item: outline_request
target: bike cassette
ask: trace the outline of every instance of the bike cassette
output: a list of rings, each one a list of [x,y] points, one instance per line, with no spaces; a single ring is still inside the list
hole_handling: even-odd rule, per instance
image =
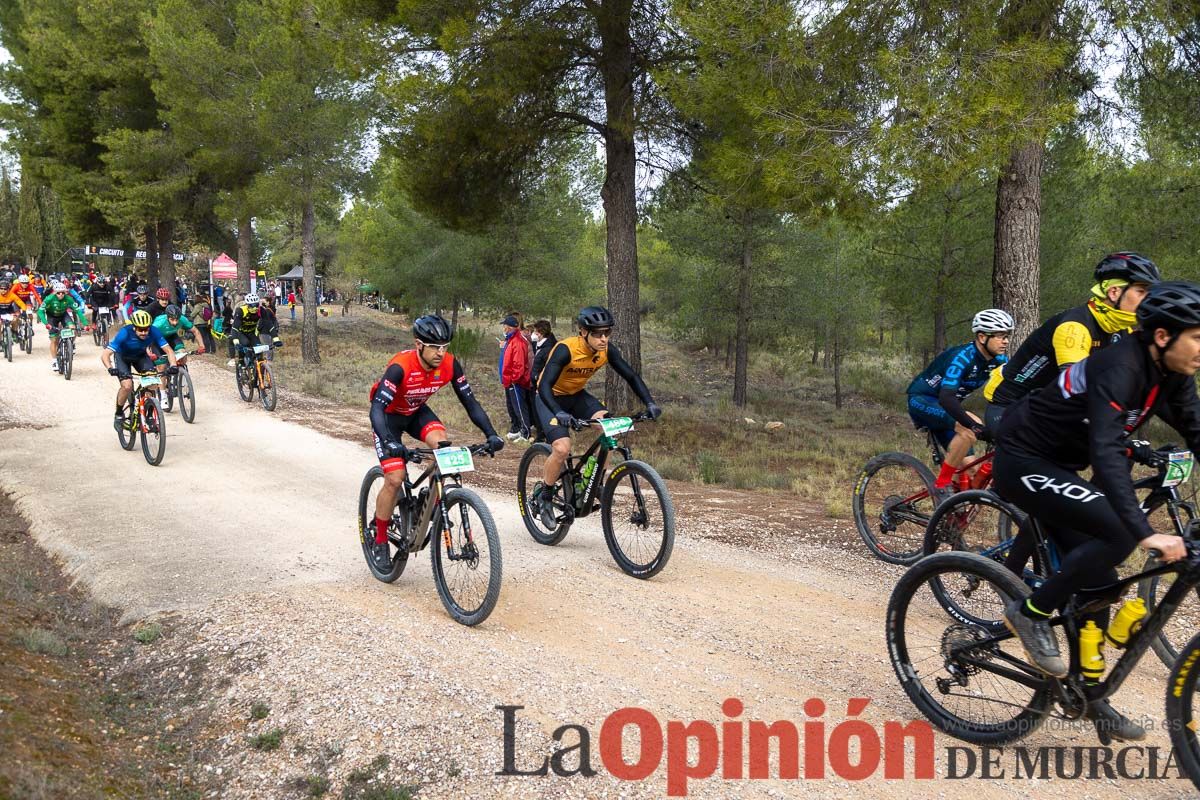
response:
[[[886,533],[896,532],[896,525],[892,518],[893,511],[898,507],[904,504],[904,498],[897,495],[890,495],[883,502],[883,507],[879,515],[880,531]]]
[[[952,673],[959,672],[965,675],[976,675],[980,670],[979,665],[962,662],[960,651],[974,644],[992,638],[989,632],[978,626],[956,624],[948,627],[942,635],[941,652],[944,660]],[[970,651],[975,660],[990,660],[994,655],[990,648],[975,648]]]

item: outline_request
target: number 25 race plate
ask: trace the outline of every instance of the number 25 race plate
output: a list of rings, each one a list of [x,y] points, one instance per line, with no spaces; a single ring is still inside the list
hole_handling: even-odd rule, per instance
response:
[[[473,459],[470,450],[465,447],[448,447],[435,450],[434,454],[437,462],[439,471],[443,474],[457,474],[474,470]]]

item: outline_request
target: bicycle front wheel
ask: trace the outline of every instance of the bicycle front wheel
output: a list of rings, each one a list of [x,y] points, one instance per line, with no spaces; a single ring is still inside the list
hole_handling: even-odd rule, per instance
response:
[[[141,443],[144,456],[147,462],[151,465],[156,466],[160,464],[165,454],[166,439],[165,430],[165,418],[159,401],[154,398],[147,398],[144,407],[144,416],[142,420]]]
[[[253,400],[254,392],[254,386],[252,380],[252,370],[245,367],[243,362],[239,356],[235,369],[235,377],[240,398],[245,402],[249,403]]]
[[[60,342],[60,349],[62,356],[62,367],[64,380],[70,381],[73,371],[74,347],[74,339],[72,338],[64,341]]]
[[[1166,720],[1174,752],[1184,771],[1196,787],[1200,790],[1200,738],[1196,732],[1200,727],[1200,719],[1197,714],[1197,681],[1200,675],[1200,634],[1196,634],[1186,644],[1181,646],[1179,654],[1173,663],[1166,693]]]
[[[118,438],[122,448],[127,451],[132,451],[137,444],[138,434],[138,422],[135,418],[135,403],[136,393],[132,391],[124,406],[124,420],[117,432]]]
[[[1188,639],[1200,629],[1200,589],[1187,595],[1152,643],[1152,648],[1164,665],[1171,669]],[[1173,533],[1187,530],[1193,518],[1192,510],[1188,504],[1157,503],[1146,511],[1156,532]],[[1179,576],[1175,573],[1144,578],[1138,585],[1138,592],[1150,613]],[[1148,558],[1143,567],[1143,571],[1158,567],[1158,559]],[[1178,516],[1177,520],[1169,519],[1173,510]]]
[[[922,556],[926,527],[935,508],[934,479],[928,468],[915,458],[905,453],[892,452],[882,454],[868,461],[855,484],[852,505],[856,527],[861,538],[874,555],[887,563],[909,566]]]
[[[3,326],[3,350],[5,358],[10,362],[13,360],[13,343],[12,334],[7,322],[0,321],[0,326]]]
[[[976,625],[971,619],[1000,619],[1005,601],[1027,596],[1029,590],[1005,567],[976,554],[955,551],[932,554],[909,569],[896,584],[888,605],[886,623],[888,649],[896,675],[913,704],[937,729],[975,745],[1002,745],[1025,737],[1045,721],[1051,701],[1051,686],[1048,679],[1027,662],[1019,642],[999,623]],[[949,612],[934,595],[933,582],[976,585],[969,602],[963,602],[970,615],[963,619]],[[1008,678],[990,668],[994,667],[1024,676],[1026,683]]]
[[[176,388],[175,393],[178,399],[180,412],[184,421],[190,424],[195,420],[195,409],[194,386],[188,370],[182,368],[175,377]]]
[[[433,575],[440,599],[450,616],[462,625],[473,626],[485,621],[495,607],[500,591],[502,575],[502,561],[500,539],[490,511],[480,497],[471,490],[461,487],[446,490],[445,498],[446,516],[440,520],[431,543]]]
[[[265,410],[270,411],[275,410],[277,402],[277,393],[273,378],[273,373],[271,365],[265,361],[259,365],[261,377],[258,389],[259,389],[260,400]]]
[[[675,518],[673,504],[664,481],[649,464],[629,459],[612,470],[605,484],[601,499],[601,514],[606,544],[617,565],[630,576],[646,579],[658,574],[666,566],[672,552],[675,534]]]

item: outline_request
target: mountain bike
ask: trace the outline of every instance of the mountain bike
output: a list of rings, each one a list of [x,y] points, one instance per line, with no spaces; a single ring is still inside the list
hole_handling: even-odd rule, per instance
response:
[[[392,583],[402,575],[410,555],[415,554],[434,541],[431,558],[434,581],[443,606],[452,618],[466,626],[478,625],[489,616],[498,600],[502,575],[501,542],[490,511],[479,495],[461,485],[461,475],[474,470],[473,456],[486,451],[486,445],[455,447],[443,442],[438,449],[411,449],[409,462],[415,464],[431,457],[434,461],[414,482],[407,475],[393,511],[387,533],[390,557],[387,568],[381,568],[372,557],[371,546],[375,539],[376,500],[384,479],[382,468],[377,465],[366,472],[360,491],[358,509],[360,543],[370,571],[381,582]]]
[[[1009,553],[1024,514],[989,490],[959,492],[937,507],[928,524],[923,549],[926,556],[949,549],[974,552],[1003,564]],[[1139,504],[1148,517],[1164,514],[1151,522],[1157,530],[1168,526],[1177,535],[1184,536],[1196,514],[1193,505],[1181,497],[1178,487],[1191,479],[1192,453],[1169,444],[1136,460],[1155,469],[1156,473],[1134,481],[1134,490],[1140,495],[1147,492]],[[1183,644],[1200,626],[1200,595],[1189,595],[1152,645],[1156,654],[1168,667],[1173,664]],[[1052,541],[1040,533],[1040,526],[1035,533],[1032,564],[1025,567],[1021,579],[1034,590],[1059,568],[1059,557]],[[1155,575],[1139,583],[1137,592],[1151,609],[1168,590],[1173,577]],[[932,585],[941,602],[951,602],[949,593],[935,580]],[[1156,565],[1147,560],[1146,569]]]
[[[852,506],[857,531],[868,548],[875,556],[888,563],[900,565],[910,565],[922,557],[926,527],[938,503],[933,472],[921,461],[906,453],[888,452],[874,457],[867,462],[855,483]],[[973,472],[993,458],[990,447],[983,455],[967,461],[955,473],[952,486],[961,487],[965,478],[971,481],[972,488],[982,488],[990,483],[990,471],[976,477]],[[945,456],[942,446],[934,434],[926,429],[927,442],[933,464],[940,468]]]
[[[13,352],[15,344],[13,334],[11,328],[11,322],[14,317],[12,314],[0,314],[0,342],[0,348],[3,352],[4,358],[10,362],[13,360]]]
[[[75,350],[76,329],[74,323],[66,323],[58,328],[58,334],[59,344],[57,358],[58,367],[65,380],[69,381],[72,375]]]
[[[34,332],[33,319],[33,313],[29,308],[22,315],[20,338],[23,348],[27,354],[32,354],[32,344]]]
[[[109,330],[111,323],[111,308],[104,306],[95,307],[94,320],[92,331],[95,344],[101,347],[107,346],[109,342]]]
[[[1069,649],[1069,669],[1066,678],[1049,677],[1029,663],[1017,639],[1000,623],[980,625],[973,618],[998,619],[1003,603],[1028,596],[1028,587],[1003,566],[979,554],[952,551],[935,554],[913,565],[895,586],[888,605],[886,626],[889,654],[896,674],[909,699],[933,725],[950,735],[976,745],[1001,745],[1022,739],[1051,716],[1072,721],[1084,717],[1089,704],[1113,696],[1186,598],[1200,587],[1200,551],[1194,522],[1186,539],[1187,558],[1173,564],[1161,565],[1101,587],[1082,590],[1073,595],[1061,613],[1048,621],[1066,637]],[[1119,601],[1129,586],[1151,577],[1173,575],[1173,585],[1133,631],[1105,679],[1091,686],[1083,679],[1079,635],[1085,619]],[[1180,764],[1196,786],[1200,788],[1200,741],[1197,737],[1200,700],[1195,687],[1200,676],[1200,633],[1186,643],[1169,671],[1165,721]],[[972,599],[973,617],[957,619],[925,594],[931,577],[955,575],[954,582],[973,582],[978,588]],[[1102,744],[1110,744],[1107,732],[1098,729]]]
[[[194,422],[195,416],[195,407],[194,386],[187,367],[187,358],[196,351],[176,351],[176,359],[178,370],[175,374],[167,376],[165,392],[163,396],[163,410],[168,413],[172,412],[177,399],[181,416],[185,422],[190,423]]]
[[[165,454],[166,439],[165,430],[165,419],[159,397],[162,384],[161,377],[156,371],[146,373],[134,371],[132,375],[134,387],[123,408],[123,421],[117,430],[118,439],[123,449],[129,451],[133,449],[140,434],[142,449],[145,459],[151,465],[156,466],[160,464]]]
[[[244,402],[252,402],[255,390],[258,391],[261,403],[265,410],[272,411],[277,407],[277,393],[273,378],[272,367],[266,355],[273,347],[269,344],[258,344],[253,346],[253,358],[249,363],[242,357],[244,348],[239,348],[235,374],[239,395]]]
[[[630,576],[646,579],[658,574],[667,564],[672,552],[675,534],[674,507],[665,482],[649,464],[633,459],[629,448],[616,438],[632,431],[634,423],[650,419],[643,411],[631,417],[609,417],[596,420],[576,420],[572,426],[576,431],[591,426],[600,428],[600,435],[581,456],[569,455],[558,483],[561,489],[553,501],[556,524],[553,529],[545,528],[531,505],[534,484],[539,483],[551,448],[548,443],[536,443],[527,449],[520,462],[517,479],[518,504],[525,526],[534,540],[541,544],[556,545],[564,539],[576,519],[600,510],[605,540],[611,555],[619,567]],[[619,453],[623,460],[606,474],[606,465],[611,451]]]

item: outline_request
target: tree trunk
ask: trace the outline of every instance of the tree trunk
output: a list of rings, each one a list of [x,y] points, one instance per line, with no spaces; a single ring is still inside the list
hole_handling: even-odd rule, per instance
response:
[[[625,359],[634,371],[641,372],[640,310],[636,228],[637,223],[634,85],[634,58],[631,32],[632,0],[601,0],[594,11],[598,25],[601,47],[599,67],[604,83],[606,118],[604,136],[606,161],[604,182],[601,193],[606,219],[606,255],[608,304],[616,320],[615,341]],[[610,409],[629,409],[634,401],[631,389],[613,370],[607,370],[606,397]]]
[[[1045,144],[1038,141],[1017,146],[998,178],[995,220],[995,243],[992,286],[994,305],[1012,313],[1016,326],[1009,348],[1012,353],[1039,324],[1039,303],[1040,257],[1039,253],[1041,196],[1040,181]]]
[[[821,330],[819,325],[815,325],[813,333],[813,345],[811,361],[811,366],[816,366],[820,355],[821,337]]]
[[[173,248],[174,225],[173,221],[159,221],[157,228],[157,238],[159,257],[159,267],[162,284],[171,294],[171,301],[177,304],[179,300],[175,287],[176,271]]]
[[[251,216],[247,215],[238,219],[237,256],[237,287],[239,291],[244,293],[249,291],[250,281],[250,271],[253,265],[252,240],[253,233]],[[307,315],[307,308],[304,313]]]
[[[749,233],[749,223],[743,229],[742,255],[738,279],[736,306],[734,383],[733,390],[733,403],[740,408],[744,408],[747,402],[748,360],[748,340],[752,275],[752,244]]]
[[[841,326],[840,321],[834,325],[832,346],[833,352],[834,387],[835,397],[835,409],[842,409],[842,403],[841,368],[842,358],[840,334],[840,330]]]
[[[460,305],[461,305],[460,301],[456,300],[453,303],[451,323],[451,328],[452,334],[457,332]]]
[[[315,213],[311,189],[306,193],[302,213],[301,238],[301,261],[303,281],[303,296],[302,339],[301,350],[303,362],[307,364],[320,364],[317,324],[318,314],[317,310],[315,262]]]
[[[830,326],[826,324],[824,334],[824,339],[827,346],[824,349],[822,355],[822,365],[823,369],[828,370],[831,365],[832,348],[828,346],[830,342]],[[836,336],[836,330],[832,333]]]
[[[146,282],[152,295],[160,285],[160,275],[158,263],[158,244],[155,224],[151,223],[144,226],[145,246],[145,264],[147,278]]]

